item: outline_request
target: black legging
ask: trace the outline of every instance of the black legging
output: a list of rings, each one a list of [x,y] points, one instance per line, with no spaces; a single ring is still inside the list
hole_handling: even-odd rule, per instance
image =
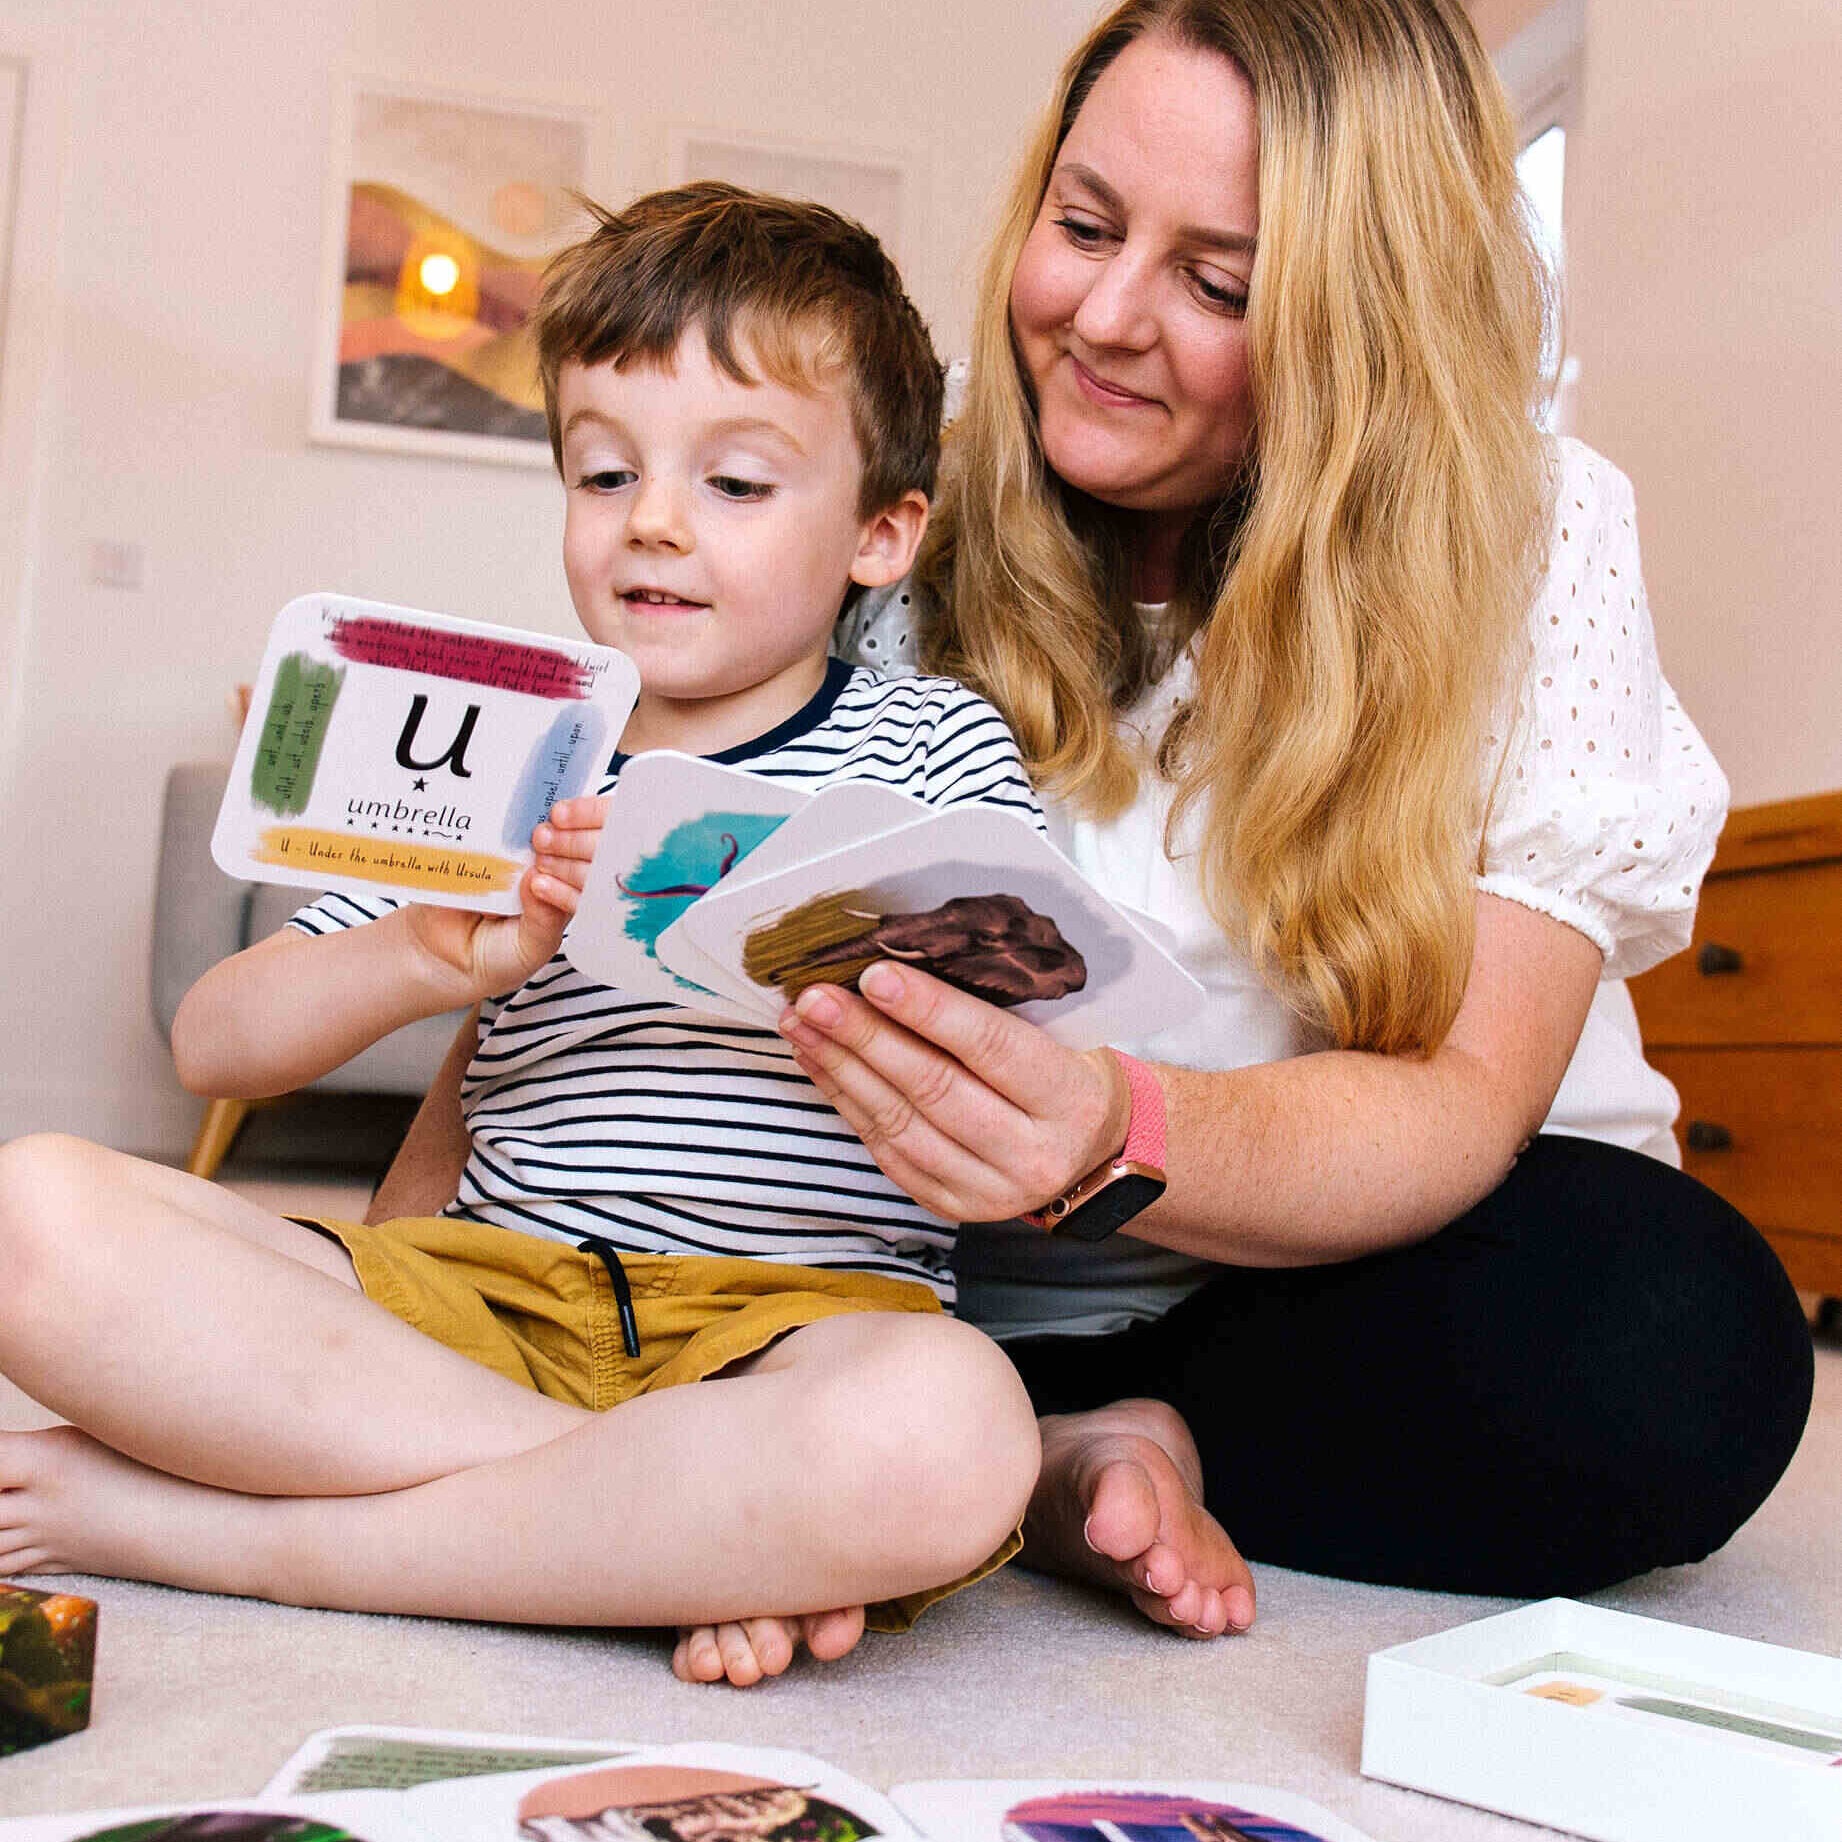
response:
[[[1784,1269],[1745,1218],[1703,1186],[1651,1159],[1578,1138],[1540,1137],[1494,1194],[1424,1243],[1336,1265],[1281,1270],[1228,1268],[1159,1321],[1107,1337],[1036,1338],[1007,1344],[1040,1411],[1067,1411],[1134,1394],[1160,1397],[1185,1415],[1202,1453],[1208,1505],[1248,1558],[1357,1580],[1524,1598],[1584,1593],[1654,1567],[1697,1560],[1716,1550],[1763,1501],[1793,1455],[1809,1411],[1813,1370],[1810,1337]]]

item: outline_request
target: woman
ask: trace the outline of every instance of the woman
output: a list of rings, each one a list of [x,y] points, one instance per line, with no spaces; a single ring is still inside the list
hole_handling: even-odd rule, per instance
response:
[[[1810,1343],[1783,1270],[1741,1217],[1667,1165],[1675,1095],[1643,1063],[1623,979],[1684,944],[1726,786],[1657,671],[1627,485],[1599,456],[1536,432],[1546,286],[1521,213],[1501,92],[1457,0],[1128,0],[1079,46],[1015,190],[988,268],[968,395],[916,583],[851,611],[840,649],[893,670],[911,659],[966,678],[1007,712],[1088,876],[1168,924],[1209,998],[1192,1023],[1131,1048],[1149,1069],[1065,1051],[1010,1014],[887,964],[856,995],[819,987],[782,1020],[805,1068],[903,1187],[950,1219],[1004,1223],[1071,1190],[1167,1114],[1166,1189],[1118,1235],[1091,1248],[1015,1226],[963,1239],[961,1310],[1005,1339],[1043,1417],[1045,1466],[1026,1529],[1027,1559],[1125,1591],[1154,1620],[1203,1637],[1252,1622],[1252,1558],[1361,1579],[1520,1596],[1578,1592],[1711,1551],[1762,1501],[1793,1452],[1809,1406]],[[438,1154],[452,1083],[434,1099],[399,1184]]]

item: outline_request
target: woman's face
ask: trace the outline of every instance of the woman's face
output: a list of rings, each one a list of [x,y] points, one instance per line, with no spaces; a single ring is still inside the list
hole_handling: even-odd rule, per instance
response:
[[[1061,479],[1102,501],[1123,508],[1188,515],[1217,499],[1250,443],[1251,421],[1245,314],[1258,214],[1258,133],[1254,96],[1240,69],[1221,57],[1152,34],[1130,43],[1096,80],[1060,150],[1043,201],[1014,272],[1010,300],[1012,331],[1037,402],[1045,458]]]

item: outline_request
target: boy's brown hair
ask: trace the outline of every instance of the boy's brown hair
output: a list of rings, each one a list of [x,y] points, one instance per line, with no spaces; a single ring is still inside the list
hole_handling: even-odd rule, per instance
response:
[[[737,349],[739,338],[774,382],[807,390],[841,370],[863,466],[858,512],[865,517],[894,505],[910,489],[932,494],[938,462],[943,379],[931,339],[893,264],[870,231],[824,206],[755,193],[710,180],[640,197],[617,214],[584,199],[598,227],[551,262],[533,319],[551,445],[561,471],[557,382],[564,363],[668,362],[687,328],[700,329],[714,364],[741,383],[757,382]]]

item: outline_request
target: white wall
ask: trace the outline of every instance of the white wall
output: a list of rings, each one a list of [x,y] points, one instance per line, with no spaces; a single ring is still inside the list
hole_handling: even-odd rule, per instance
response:
[[[571,618],[556,559],[560,492],[538,472],[311,447],[304,434],[334,76],[346,72],[597,106],[607,133],[595,189],[614,199],[664,180],[668,123],[684,122],[911,152],[924,174],[909,280],[944,350],[964,349],[972,269],[995,193],[1063,54],[1088,21],[1090,0],[1034,0],[1027,8],[933,0],[922,40],[906,0],[558,0],[516,8],[485,0],[0,0],[0,51],[28,57],[28,147],[17,254],[24,259],[0,392],[0,675],[1,1136],[56,1125],[134,1149],[182,1150],[196,1121],[147,1014],[147,956],[161,780],[174,760],[230,752],[229,687],[252,674],[271,613],[294,594],[316,586],[559,631]],[[84,574],[95,539],[129,541],[145,555],[139,591],[93,587]]]
[[[1668,673],[1725,766],[1740,804],[1842,787],[1842,98],[1842,5],[1824,0],[1588,0],[1583,108],[1566,160],[1570,344],[1582,367],[1571,406],[1574,427],[1634,478],[1648,585]]]

